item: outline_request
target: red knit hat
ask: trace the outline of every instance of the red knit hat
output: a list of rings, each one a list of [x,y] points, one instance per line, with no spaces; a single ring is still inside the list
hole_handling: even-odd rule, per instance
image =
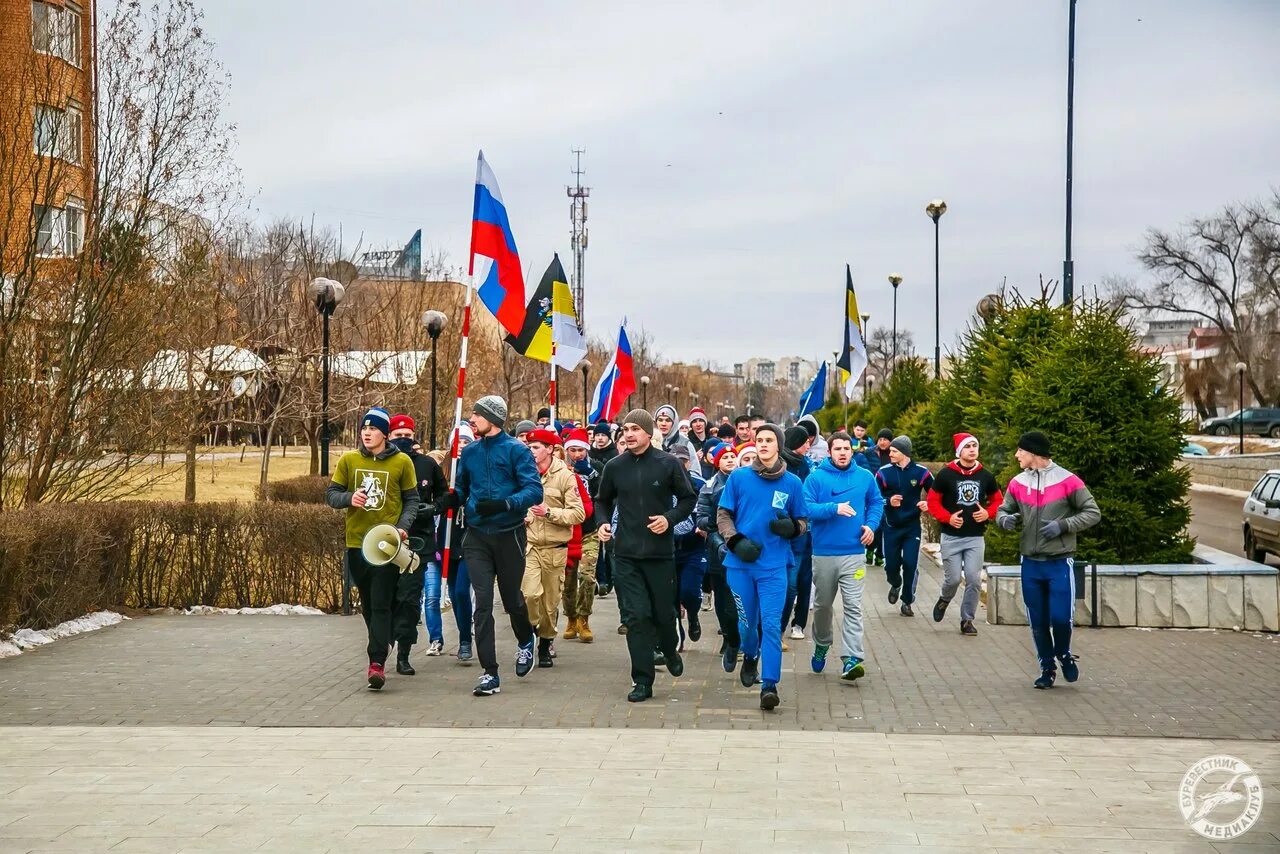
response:
[[[739,445],[734,449],[736,454],[740,457],[749,451],[754,453],[758,453],[756,446],[752,440]]]
[[[580,428],[576,428],[566,431],[564,444],[566,449],[579,448],[586,450],[590,450],[590,444],[588,435],[586,431]]]
[[[398,414],[391,417],[389,424],[391,431],[402,429],[416,430],[416,425],[413,418],[404,414]]]
[[[707,416],[703,408],[699,407],[694,407],[689,412],[687,420],[690,422],[697,419],[701,419],[705,422],[709,422]]]
[[[966,432],[961,432],[953,435],[956,457],[959,458],[959,454],[963,446],[971,442],[976,446],[980,443],[977,438],[971,434]]]

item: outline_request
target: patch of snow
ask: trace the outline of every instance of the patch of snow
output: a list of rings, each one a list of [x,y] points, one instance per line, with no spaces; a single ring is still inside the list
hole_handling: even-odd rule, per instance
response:
[[[262,608],[243,608],[239,609],[223,608],[202,605],[192,606],[181,611],[177,611],[173,609],[162,609],[168,613],[180,613],[186,615],[204,615],[227,614],[258,615],[324,615],[323,611],[309,606],[282,604],[276,604],[271,606]]]
[[[114,612],[106,611],[99,611],[61,623],[51,628],[43,630],[22,629],[6,639],[0,641],[0,658],[11,657],[19,654],[24,650],[51,643],[59,639],[96,630],[119,623],[129,618]]]
[[[1250,495],[1250,491],[1240,490],[1218,486],[1195,483],[1190,483],[1190,489],[1194,491],[1218,494],[1244,499]]]

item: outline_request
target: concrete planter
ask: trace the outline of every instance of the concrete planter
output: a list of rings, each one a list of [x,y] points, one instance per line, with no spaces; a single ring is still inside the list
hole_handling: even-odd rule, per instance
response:
[[[1217,628],[1280,632],[1280,570],[1204,546],[1198,546],[1193,554],[1198,563],[1177,565],[1110,565],[1097,567],[1099,625],[1174,628]],[[987,619],[990,624],[1027,625],[1026,613],[1022,598],[1019,566],[988,566],[987,571]],[[1077,625],[1091,625],[1091,572],[1086,567],[1084,598],[1076,600],[1074,618]]]

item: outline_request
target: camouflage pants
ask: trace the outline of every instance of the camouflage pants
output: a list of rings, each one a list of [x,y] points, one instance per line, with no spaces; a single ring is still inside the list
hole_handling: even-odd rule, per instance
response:
[[[563,598],[563,609],[566,615],[571,618],[591,616],[596,586],[596,565],[599,552],[599,543],[595,532],[583,536],[582,557],[576,569],[570,568],[566,570]]]

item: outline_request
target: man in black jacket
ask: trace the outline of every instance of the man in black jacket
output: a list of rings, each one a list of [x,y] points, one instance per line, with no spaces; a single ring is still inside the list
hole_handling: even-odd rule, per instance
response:
[[[392,637],[397,645],[397,674],[416,675],[409,659],[410,651],[418,639],[417,628],[420,607],[424,610],[429,637],[429,655],[439,655],[444,646],[440,605],[441,569],[435,558],[436,549],[434,519],[437,504],[448,491],[448,483],[439,465],[432,459],[413,450],[416,425],[410,415],[396,414],[390,420],[390,442],[408,455],[414,467],[420,504],[415,519],[409,531],[410,542],[420,559],[419,568],[412,573],[400,573],[392,616]],[[425,604],[423,600],[424,585],[426,593]]]
[[[634,686],[627,699],[638,703],[651,697],[655,675],[654,650],[659,648],[665,656],[667,669],[676,678],[683,673],[683,662],[679,654],[675,607],[675,572],[673,527],[690,516],[698,497],[682,465],[671,455],[652,445],[654,422],[649,412],[637,409],[624,416],[623,435],[627,452],[607,464],[601,479],[595,510],[599,524],[598,537],[603,542],[614,542],[614,576],[631,659]],[[616,531],[612,523],[615,507],[618,517]]]

